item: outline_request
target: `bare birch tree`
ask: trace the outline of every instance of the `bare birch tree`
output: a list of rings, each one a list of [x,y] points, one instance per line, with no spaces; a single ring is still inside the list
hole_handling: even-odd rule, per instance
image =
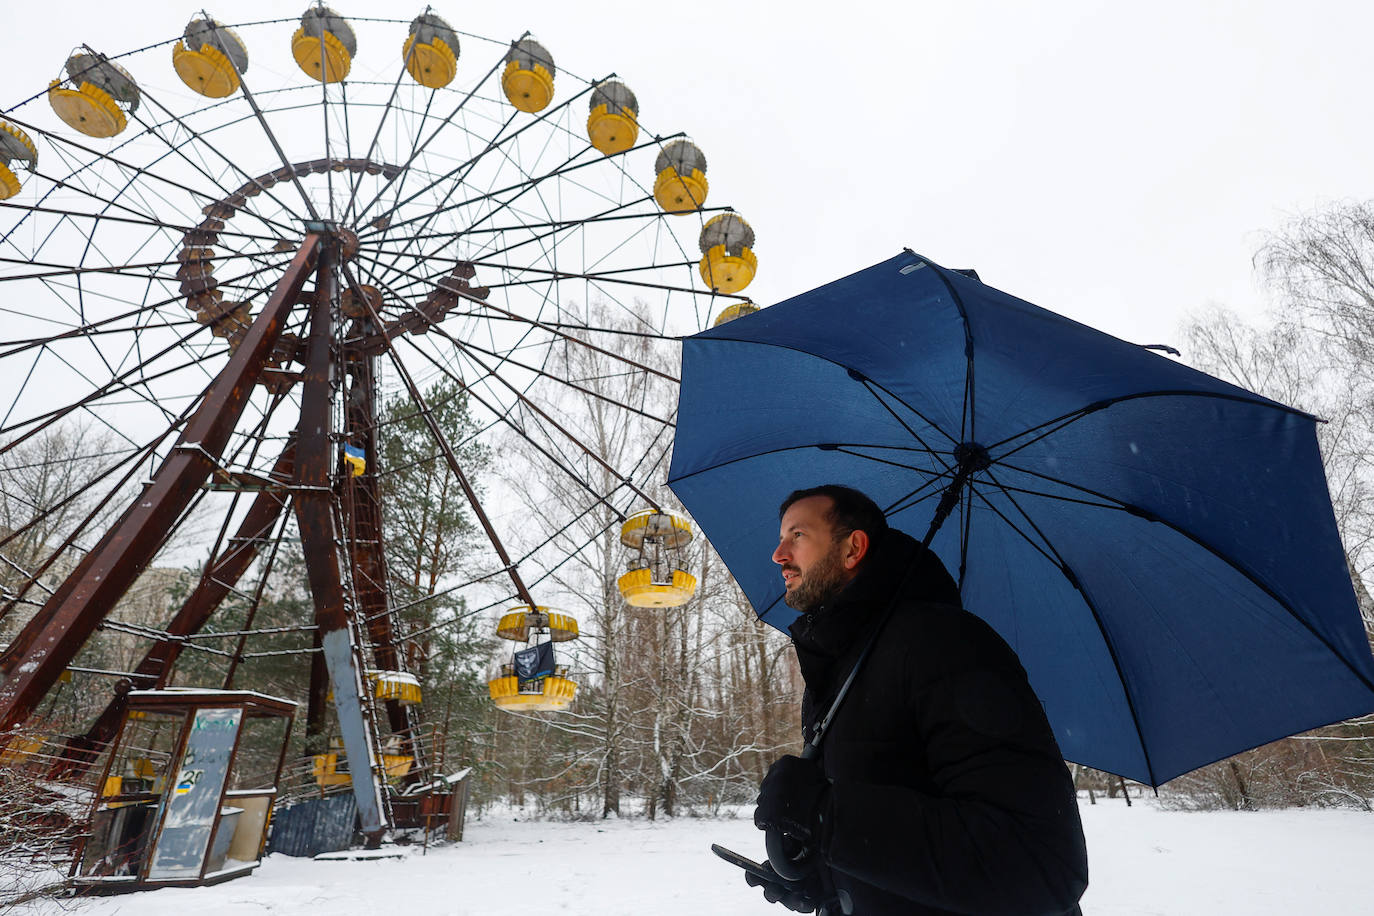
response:
[[[508,466],[511,488],[538,529],[561,532],[546,548],[566,557],[548,583],[582,622],[584,680],[573,710],[503,728],[511,749],[535,729],[544,737],[538,766],[511,762],[526,774],[522,790],[576,809],[582,795],[594,791],[601,816],[621,815],[624,795],[634,795],[649,818],[751,799],[761,773],[794,731],[799,690],[792,671],[778,676],[785,638],[761,625],[703,536],[693,542],[687,564],[699,583],[692,600],[676,608],[639,608],[627,606],[616,585],[629,557],[619,538],[621,521],[650,502],[672,512],[682,510],[664,484],[676,391],[664,379],[635,366],[675,367],[676,348],[634,332],[644,327],[633,317],[593,306],[586,324],[624,331],[617,356],[569,343],[545,369],[551,376],[531,387],[520,438],[511,450],[531,457],[557,455],[567,471],[562,478],[545,480],[527,474],[523,463]],[[556,402],[568,435],[535,421],[538,403]],[[573,439],[607,460],[605,466],[585,455]],[[620,475],[634,478],[642,493],[627,485]]]
[[[1220,308],[1197,315],[1184,330],[1188,360],[1199,368],[1322,418],[1317,434],[1350,576],[1368,635],[1374,639],[1374,604],[1368,584],[1374,572],[1374,209],[1364,204],[1344,204],[1295,221],[1270,237],[1255,260],[1277,293],[1281,309],[1266,326],[1255,326]],[[1187,776],[1175,788],[1190,797],[1229,807],[1295,804],[1356,804],[1368,808],[1374,792],[1374,717],[1366,717],[1262,747]]]

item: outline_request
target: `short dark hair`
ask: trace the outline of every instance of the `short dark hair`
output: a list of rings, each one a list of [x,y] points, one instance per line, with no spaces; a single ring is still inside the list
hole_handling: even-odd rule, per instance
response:
[[[867,533],[872,541],[879,541],[889,529],[884,513],[870,497],[855,488],[838,484],[827,484],[793,491],[779,506],[779,520],[793,504],[803,499],[815,496],[826,496],[833,502],[825,517],[833,528],[833,537],[837,540],[848,536],[852,531],[861,530]]]

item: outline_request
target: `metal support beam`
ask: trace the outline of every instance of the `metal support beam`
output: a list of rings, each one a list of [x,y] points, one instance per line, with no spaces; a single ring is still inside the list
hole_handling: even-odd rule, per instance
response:
[[[339,296],[335,274],[338,246],[334,243],[320,261],[307,341],[300,424],[297,433],[296,497],[294,501],[317,624],[362,829],[370,844],[377,844],[388,825],[382,790],[383,773],[374,726],[366,708],[366,682],[359,652],[349,626],[337,547],[330,474],[336,449],[332,441],[332,368],[337,365],[334,336],[334,314]]]
[[[272,295],[191,418],[172,451],[138,498],[55,592],[0,659],[0,670],[6,677],[0,688],[0,733],[25,722],[92,633],[151,560],[165,536],[214,469],[248,401],[304,283],[316,260],[322,243],[319,234],[309,232]]]
[[[378,474],[381,466],[378,453],[375,373],[375,356],[360,356],[354,359],[345,351],[349,389],[346,396],[346,436],[349,443],[364,449],[365,465],[362,475],[345,474],[342,481],[344,522],[352,564],[353,588],[376,663],[381,669],[398,670],[403,666],[395,643],[389,599],[391,592],[386,561],[381,502]],[[390,732],[402,738],[401,752],[415,759],[404,780],[407,785],[429,778],[423,747],[415,740],[413,711],[392,698],[384,703]]]
[[[166,628],[166,636],[152,646],[131,673],[137,678],[135,687],[165,686],[183,647],[182,637],[199,632],[256,558],[268,532],[276,523],[286,505],[287,495],[283,490],[264,490],[255,497],[237,531],[220,554],[207,566],[198,583]],[[109,703],[84,734],[69,741],[67,755],[81,765],[87,765],[94,760],[82,760],[86,752],[101,746],[114,736],[126,708],[125,694],[121,691]],[[279,481],[289,481],[294,465],[294,443],[282,450],[270,477]]]

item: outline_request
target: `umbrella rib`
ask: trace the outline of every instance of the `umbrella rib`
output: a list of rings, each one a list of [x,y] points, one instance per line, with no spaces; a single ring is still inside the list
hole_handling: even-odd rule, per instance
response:
[[[909,424],[895,412],[892,408],[878,393],[875,388],[888,394],[900,403],[906,406],[932,428],[949,438],[948,434],[941,430],[937,425],[914,408],[907,404],[900,398],[856,370],[847,368],[847,372],[851,377],[860,382],[881,406],[924,448],[944,464],[946,471],[953,470],[939,456]]]
[[[942,473],[933,477],[918,487],[910,491],[889,505],[883,514],[890,515],[910,509],[931,496],[938,495],[935,491],[927,489],[933,485],[952,479],[952,474]]]
[[[962,524],[960,528],[960,560],[958,574],[958,587],[961,594],[966,575],[972,511],[973,488],[971,480],[968,486],[964,487],[965,492],[961,494],[961,503]]]
[[[771,347],[793,351],[807,357],[827,362],[845,370],[853,379],[862,383],[882,406],[919,442],[934,454],[935,450],[926,445],[919,435],[899,416],[892,409],[873,389],[881,391],[905,407],[933,429],[937,431],[952,443],[958,444],[958,440],[951,436],[919,410],[885,387],[857,370],[829,357],[805,350],[799,347],[756,339],[710,335],[704,336],[709,330],[684,339],[684,343],[688,340],[721,341]]]
[[[1056,500],[1062,502],[1115,511],[1130,512],[1124,505],[1081,498],[1058,494],[1047,491],[1038,490],[998,483],[999,488],[1010,493],[1020,493],[1024,495]],[[1021,470],[1014,466],[1006,465],[1009,470]]]
[[[980,491],[979,498],[1012,529],[1056,565],[1069,583],[1080,595],[1093,617],[1116,671],[1123,695],[1127,703],[1151,785],[1157,785],[1155,774],[1141,726],[1139,714],[1124,673],[1117,650],[1110,636],[1097,606],[1083,584],[1043,530],[1037,525],[1023,506],[1005,490],[989,469],[986,473],[989,480],[1000,489],[1028,525],[1041,539],[1052,555],[1035,543]]]
[[[900,446],[868,446],[863,443],[807,443],[764,450],[733,458],[711,465],[695,469],[684,475],[672,478],[667,482],[670,484],[690,479],[695,476],[720,469],[729,465],[742,462],[769,455],[811,448],[817,448],[823,450],[839,450],[864,447],[897,449],[936,455],[941,454],[933,450],[912,448]],[[880,463],[892,464],[899,467],[916,470],[920,469],[859,453],[846,451],[845,453]],[[949,474],[941,473],[932,479],[937,480],[945,478]]]
[[[961,442],[973,441],[975,436],[974,423],[976,412],[974,402],[975,395],[974,374],[974,343],[967,311],[961,297],[951,283],[946,273],[946,269],[937,265],[906,247],[906,252],[935,269],[935,274],[947,290],[957,309],[962,320],[965,345],[966,371],[964,381],[963,403],[961,407],[960,430]]]
[[[1054,418],[1007,437],[986,447],[991,451],[1023,437],[1040,432],[1037,436],[1012,448],[1000,457],[1003,458],[1029,446],[1075,422],[1103,409],[1132,400],[1162,397],[1197,397],[1233,401],[1279,410],[1317,422],[1322,422],[1319,418],[1298,409],[1273,401],[1250,398],[1225,393],[1166,389],[1152,392],[1138,392],[1102,400]]]
[[[1038,543],[1019,527],[1005,514],[988,500],[986,496],[980,492],[979,497],[993,513],[999,516],[1011,529],[1025,540],[1027,544],[1043,556],[1049,562],[1062,570],[1066,565],[1040,529],[1029,518],[1024,509],[1013,500],[1009,499],[1026,520],[1033,531],[1041,537],[1043,544]],[[993,478],[993,484],[999,489],[1003,489],[1001,484]],[[970,489],[976,489],[971,482]]]
[[[1277,603],[1282,609],[1325,647],[1365,686],[1374,692],[1374,682],[1356,668],[1323,634],[1319,632],[1284,599],[1240,562],[1196,535],[1144,508],[1114,498],[1107,494],[1023,468],[1010,465],[1004,465],[1009,469],[1083,492],[1113,504],[1111,508],[1118,508],[1145,521],[1160,524],[1188,539],[1224,563]]]
[[[939,480],[948,478],[948,472],[937,472],[914,465],[862,453],[854,450],[865,446],[852,444],[842,445],[827,444],[815,446],[827,451],[837,451],[843,454],[886,465],[925,474],[932,475],[931,480]],[[910,451],[934,455],[935,453],[917,449],[906,449]]]

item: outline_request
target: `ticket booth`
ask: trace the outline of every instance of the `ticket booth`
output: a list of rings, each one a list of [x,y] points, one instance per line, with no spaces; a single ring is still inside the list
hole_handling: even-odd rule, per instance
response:
[[[296,704],[253,692],[170,688],[161,690],[130,691],[124,721],[111,747],[91,814],[91,832],[74,860],[72,875],[77,886],[91,893],[212,884],[250,873],[259,864]]]

